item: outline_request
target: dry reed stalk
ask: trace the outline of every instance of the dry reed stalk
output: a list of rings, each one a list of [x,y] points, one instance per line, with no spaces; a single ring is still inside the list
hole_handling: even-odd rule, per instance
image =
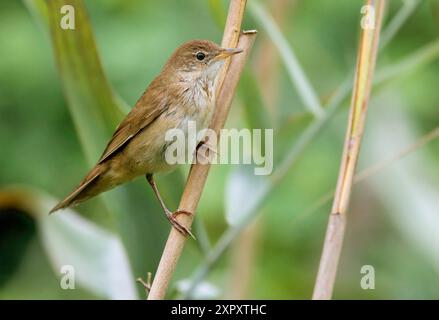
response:
[[[231,0],[222,43],[223,47],[233,48],[237,47],[244,50],[244,52],[235,56],[229,61],[225,65],[218,81],[219,81],[215,113],[210,127],[218,134],[225,124],[241,73],[243,69],[256,35],[256,31],[249,31],[240,33],[242,21],[246,4],[246,0]],[[148,300],[155,300],[164,299],[165,295],[173,274],[186,242],[186,238],[173,228],[170,233],[165,247],[148,296]],[[199,201],[206,181],[210,166],[197,163],[192,166],[183,193],[180,203],[179,209],[195,213]],[[188,228],[192,223],[194,216],[180,215],[178,221]]]
[[[375,163],[359,172],[353,177],[353,186],[357,185],[370,177],[379,173],[389,167],[396,162],[417,151],[427,144],[439,138],[439,127],[437,127],[432,130],[418,139],[413,143],[400,150],[393,155],[385,159]],[[295,222],[316,211],[331,201],[334,197],[335,191],[330,191],[326,193],[306,209],[299,214],[296,215],[293,221]]]
[[[385,0],[368,0],[365,5],[374,7],[374,14],[375,24],[370,28],[363,28],[361,34],[354,84],[351,103],[349,121],[345,141],[342,159],[333,206],[330,215],[318,272],[313,294],[313,299],[318,300],[324,300],[331,299],[339,260],[341,252],[346,222],[346,215],[356,166],[359,154],[362,136],[363,134],[376,59],[382,20],[384,9]]]

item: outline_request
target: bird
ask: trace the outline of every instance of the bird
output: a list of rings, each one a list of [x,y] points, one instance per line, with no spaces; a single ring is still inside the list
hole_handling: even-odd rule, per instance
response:
[[[95,165],[71,193],[50,210],[50,214],[61,209],[74,206],[124,183],[128,182],[139,176],[145,176],[159,202],[161,207],[172,226],[185,236],[193,236],[189,228],[182,225],[176,218],[180,214],[193,214],[184,210],[170,211],[165,204],[161,196],[154,178],[154,174],[173,170],[177,165],[166,162],[165,153],[169,143],[165,138],[166,131],[173,129],[181,129],[187,134],[187,121],[194,121],[199,130],[207,128],[210,123],[215,107],[219,75],[226,59],[243,51],[236,48],[223,48],[210,40],[191,40],[180,45],[169,58],[160,72],[149,85],[131,110],[117,127],[102,154]]]

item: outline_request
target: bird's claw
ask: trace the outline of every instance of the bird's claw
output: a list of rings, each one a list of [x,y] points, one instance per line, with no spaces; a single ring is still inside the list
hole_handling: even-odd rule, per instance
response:
[[[188,211],[184,210],[178,210],[174,212],[166,212],[166,215],[168,219],[175,229],[180,232],[180,233],[186,237],[189,236],[196,240],[195,236],[193,234],[190,229],[181,224],[176,218],[178,215],[183,214],[190,216],[192,213]]]

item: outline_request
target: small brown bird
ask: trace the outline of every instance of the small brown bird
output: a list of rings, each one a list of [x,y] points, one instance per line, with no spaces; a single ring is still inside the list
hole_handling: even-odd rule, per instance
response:
[[[162,199],[153,178],[153,173],[171,170],[174,166],[167,163],[165,159],[165,151],[169,144],[165,139],[165,134],[168,130],[176,128],[182,129],[187,135],[188,121],[195,121],[198,130],[208,127],[215,105],[216,81],[225,59],[243,50],[237,49],[223,49],[211,41],[201,40],[194,40],[185,43],[176,50],[167,62],[159,75],[154,79],[131,111],[118,126],[97,164],[86,176],[74,191],[52,209],[51,213],[57,210],[75,205],[141,175],[145,175],[168,219],[176,229],[185,235],[192,235],[190,231],[175,219],[178,214],[192,214],[185,211],[177,211],[173,213],[167,208]]]

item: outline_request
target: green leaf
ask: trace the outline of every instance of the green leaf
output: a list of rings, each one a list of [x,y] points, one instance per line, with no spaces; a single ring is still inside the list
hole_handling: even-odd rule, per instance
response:
[[[14,199],[13,203],[27,212],[36,220],[37,232],[55,274],[62,278],[61,269],[64,265],[73,267],[75,285],[85,289],[99,297],[111,299],[137,299],[137,293],[130,266],[125,250],[118,236],[83,218],[71,209],[61,214],[47,215],[48,210],[56,204],[56,199],[39,190],[26,187],[15,187],[2,190],[1,195],[0,207],[5,206],[5,198]]]
[[[99,59],[91,26],[82,0],[26,0],[26,3],[34,16],[50,31],[51,39],[62,85],[75,126],[87,160],[91,167],[95,164],[116,127],[128,109],[111,87],[106,78]],[[160,248],[156,245],[157,235],[163,233],[169,228],[153,195],[148,188],[146,182],[142,180],[142,184],[133,183],[119,187],[102,195],[106,207],[113,216],[118,231],[128,252],[135,277],[143,276],[155,267],[155,262],[161,254]],[[75,17],[75,30],[64,30],[60,25],[62,16],[61,7],[67,4],[73,6]]]
[[[99,157],[109,137],[128,109],[112,90],[106,78],[99,59],[95,42],[91,27],[83,2],[79,0],[68,1],[64,0],[27,0],[30,8],[37,10],[34,15],[40,15],[50,30],[54,53],[62,82],[62,86],[82,145],[89,163],[94,164]],[[66,14],[61,14],[61,8],[65,5],[70,5],[74,8],[75,30],[63,29],[60,25],[61,19]]]

